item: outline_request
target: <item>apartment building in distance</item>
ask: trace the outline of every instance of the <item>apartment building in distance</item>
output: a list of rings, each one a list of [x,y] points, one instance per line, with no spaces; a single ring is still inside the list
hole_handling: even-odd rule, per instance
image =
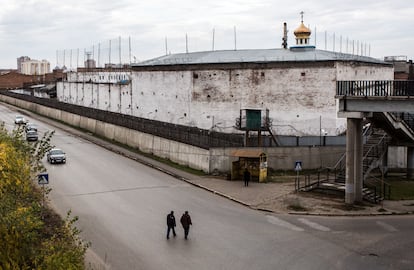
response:
[[[46,74],[50,72],[50,63],[46,60],[38,60],[30,59],[30,57],[26,56],[22,56],[17,59],[17,69],[19,73],[27,75],[42,75]]]

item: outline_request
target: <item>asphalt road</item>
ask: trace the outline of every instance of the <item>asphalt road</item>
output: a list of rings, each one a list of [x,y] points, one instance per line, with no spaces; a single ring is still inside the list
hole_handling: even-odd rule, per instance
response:
[[[57,130],[52,142],[67,153],[67,164],[47,166],[52,191],[50,195],[51,203],[63,217],[71,208],[73,215],[79,216],[78,227],[83,231],[82,237],[93,244],[91,248],[105,264],[107,269],[235,269],[239,270],[266,269],[414,269],[414,218],[410,216],[376,217],[322,217],[279,215],[255,211],[221,197],[197,188],[163,173],[124,157],[28,116],[32,122],[37,124],[41,133],[51,129]],[[176,238],[166,239],[166,216],[171,210],[175,210],[177,222],[185,210],[189,211],[193,221],[188,240],[184,240],[182,228],[178,225]],[[9,108],[0,105],[0,120],[5,121],[8,128],[12,128],[15,112]]]

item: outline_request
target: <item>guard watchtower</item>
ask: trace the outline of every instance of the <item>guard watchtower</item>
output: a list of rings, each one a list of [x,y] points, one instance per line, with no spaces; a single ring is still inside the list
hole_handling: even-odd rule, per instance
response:
[[[278,144],[272,133],[270,128],[271,126],[271,121],[269,117],[269,109],[241,109],[239,118],[236,119],[236,127],[240,130],[245,131],[245,135],[244,144],[245,147],[249,146],[249,140],[250,132],[257,132],[258,146],[262,146],[262,132],[266,131],[270,133],[277,146]]]

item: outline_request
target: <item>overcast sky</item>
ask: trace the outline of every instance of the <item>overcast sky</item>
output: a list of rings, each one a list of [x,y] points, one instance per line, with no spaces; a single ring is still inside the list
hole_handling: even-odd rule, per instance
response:
[[[16,59],[20,56],[28,56],[33,59],[50,61],[52,68],[64,61],[66,66],[76,66],[83,62],[85,50],[93,53],[95,59],[99,58],[100,63],[109,62],[109,50],[113,64],[119,61],[119,37],[121,37],[121,54],[122,62],[129,62],[129,37],[131,41],[131,61],[141,61],[164,55],[166,53],[181,53],[186,51],[186,34],[189,52],[212,50],[214,28],[214,50],[281,48],[284,21],[287,22],[289,32],[288,37],[289,46],[294,45],[293,31],[300,25],[300,12],[304,10],[304,24],[312,29],[311,44],[315,45],[315,31],[316,30],[316,48],[346,52],[363,53],[382,60],[384,56],[401,55],[414,60],[414,2],[410,0],[316,0],[312,1],[250,0],[152,0],[148,1],[132,0],[0,0],[0,68],[16,68]]]

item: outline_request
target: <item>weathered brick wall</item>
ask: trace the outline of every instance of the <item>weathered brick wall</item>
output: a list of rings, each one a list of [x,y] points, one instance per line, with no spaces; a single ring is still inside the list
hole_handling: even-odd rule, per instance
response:
[[[0,89],[12,89],[23,88],[24,84],[28,83],[33,84],[35,84],[39,82],[40,78],[37,76],[26,75],[15,72],[10,72],[0,76]]]
[[[54,69],[53,73],[49,73],[44,75],[26,75],[19,73],[16,71],[11,71],[0,75],[0,90],[9,89],[19,89],[24,88],[31,85],[38,84],[49,84],[61,80],[67,75],[60,70],[56,71]]]

